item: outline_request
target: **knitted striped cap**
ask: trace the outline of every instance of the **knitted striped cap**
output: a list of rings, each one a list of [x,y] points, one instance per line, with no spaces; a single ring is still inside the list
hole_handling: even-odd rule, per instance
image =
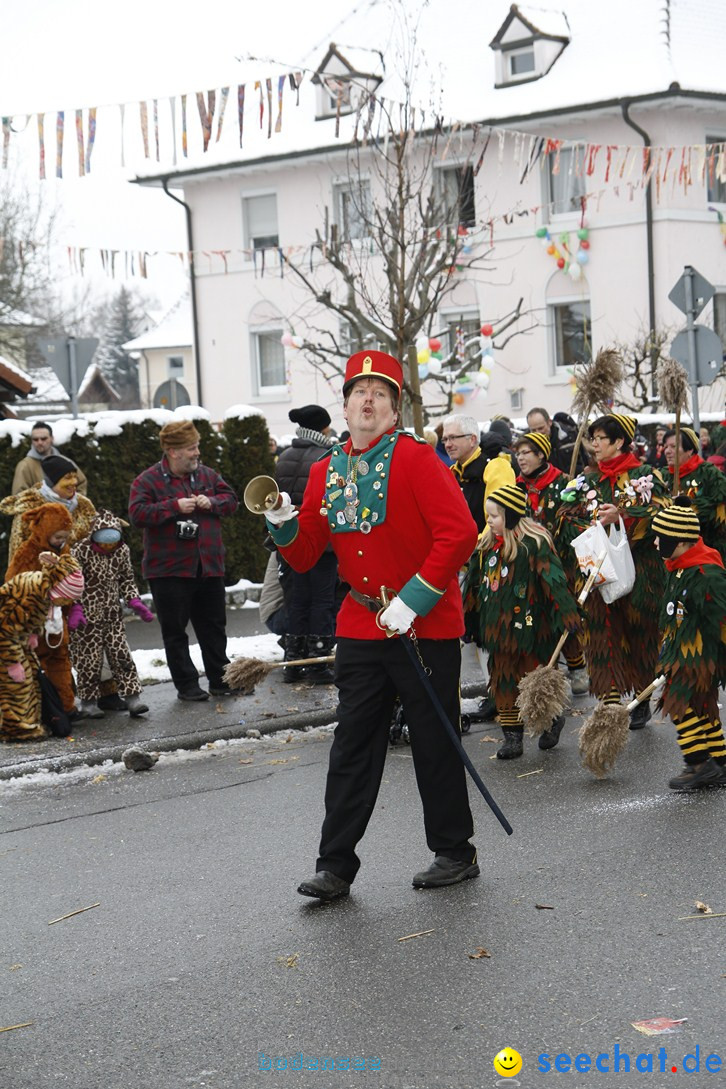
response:
[[[515,485],[502,485],[491,493],[487,499],[514,513],[520,518],[524,516],[526,512],[526,495],[524,491]]]
[[[84,589],[84,578],[81,570],[75,570],[66,575],[52,586],[50,592],[51,601],[64,600],[76,601],[82,597]]]
[[[544,456],[545,460],[549,459],[551,452],[551,441],[546,435],[536,432],[527,432],[516,441],[515,446],[515,450],[522,444],[526,443],[540,451]]]
[[[625,437],[630,441],[633,440],[636,431],[637,421],[634,417],[615,413],[609,413],[608,417],[616,422],[623,432]]]
[[[700,441],[693,428],[681,426],[680,431],[682,439],[682,445],[686,448],[689,446],[696,454],[700,449]]]
[[[658,511],[652,522],[653,532],[660,537],[665,537],[682,541],[696,541],[700,536],[700,527],[699,520],[688,498],[684,496],[678,496],[673,504]]]

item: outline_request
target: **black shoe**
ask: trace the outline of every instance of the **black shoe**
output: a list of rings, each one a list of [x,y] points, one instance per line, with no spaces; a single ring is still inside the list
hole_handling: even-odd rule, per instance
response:
[[[632,731],[644,728],[652,716],[652,713],[649,700],[646,700],[641,703],[631,712],[630,717],[629,729]]]
[[[287,634],[285,640],[284,661],[292,661],[306,658],[307,637],[304,635],[291,635]],[[284,666],[282,670],[282,678],[284,683],[294,683],[301,680],[304,675],[305,667],[299,666]]]
[[[227,683],[223,681],[209,686],[209,694],[212,696],[219,697],[232,696],[238,694],[232,690]]]
[[[302,895],[318,899],[322,901],[329,901],[349,894],[351,884],[329,871],[318,871],[313,878],[300,884],[297,891]]]
[[[674,790],[687,791],[698,789],[710,785],[721,785],[723,770],[711,757],[697,765],[686,765],[682,773],[669,781],[669,787]]]
[[[418,888],[427,888],[442,887],[458,883],[470,878],[474,878],[480,876],[480,870],[475,858],[472,862],[451,859],[442,855],[436,855],[428,869],[415,874],[412,881],[413,887]]]
[[[305,656],[309,658],[331,656],[335,642],[334,636],[323,636],[308,634]],[[330,663],[322,663],[318,665],[312,664],[305,668],[305,682],[321,685],[334,684],[334,675]]]
[[[542,733],[539,738],[538,745],[541,750],[546,750],[554,748],[558,743],[561,732],[567,719],[564,714],[554,720],[550,728]]]
[[[209,697],[209,693],[196,686],[178,692],[177,697],[179,700],[197,702],[206,701]]]
[[[497,750],[496,754],[497,758],[506,760],[521,757],[523,754],[523,726],[516,729],[507,729],[503,728],[504,744]]]
[[[497,713],[495,700],[491,696],[486,696],[480,701],[476,711],[471,717],[480,722],[490,722],[495,721]]]
[[[126,702],[116,693],[98,697],[97,705],[101,710],[108,711],[123,711],[127,710]]]

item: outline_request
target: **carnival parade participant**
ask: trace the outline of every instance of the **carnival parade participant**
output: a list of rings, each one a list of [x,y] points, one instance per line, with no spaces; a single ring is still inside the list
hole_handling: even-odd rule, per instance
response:
[[[699,520],[703,539],[707,546],[717,549],[722,559],[726,559],[726,476],[713,464],[700,457],[698,437],[692,428],[680,427],[679,474],[679,492],[688,496]],[[670,430],[663,435],[664,453],[671,479],[675,472],[676,448],[676,431]]]
[[[343,390],[343,411],[351,437],[313,465],[299,514],[285,492],[280,507],[266,516],[277,550],[296,571],[312,568],[329,542],[338,558],[340,577],[352,587],[337,615],[335,681],[339,691],[338,722],[331,751],[325,798],[325,812],[315,876],[299,884],[299,893],[325,901],[347,895],[361,865],[355,851],[373,811],[385,763],[392,709],[397,692],[411,728],[411,744],[428,846],[436,854],[430,866],[413,877],[414,887],[427,888],[453,884],[479,875],[463,766],[399,637],[411,632],[437,698],[452,723],[459,724],[460,642],[464,621],[457,574],[476,546],[477,531],[455,479],[426,441],[398,429],[403,372],[398,359],[371,349],[353,354],[347,362]],[[382,586],[397,594],[384,609]]]
[[[495,701],[505,741],[496,754],[499,759],[515,759],[523,754],[523,726],[516,704],[519,680],[538,666],[547,662],[559,638],[566,630],[575,631],[579,624],[577,605],[568,588],[565,573],[548,530],[526,516],[526,494],[518,485],[504,485],[493,492],[487,502],[487,525],[472,559],[465,591],[466,608],[476,614],[480,642],[489,652],[490,689]],[[547,749],[556,747],[565,719],[563,714],[539,738],[539,748]]]
[[[584,646],[590,680],[590,691],[607,704],[619,704],[621,695],[643,690],[656,675],[659,640],[656,603],[660,601],[664,583],[664,571],[657,552],[650,523],[653,516],[667,501],[667,488],[659,470],[640,462],[630,449],[637,425],[634,417],[612,413],[598,418],[590,425],[589,434],[597,469],[570,482],[562,493],[561,524],[558,539],[561,549],[567,548],[573,539],[596,520],[605,526],[616,524],[622,515],[637,575],[632,591],[607,606],[600,593],[590,593],[585,604]],[[630,715],[630,730],[642,729],[651,717],[650,703],[646,699]]]
[[[678,496],[674,504],[658,512],[653,520],[653,527],[668,574],[660,615],[662,638],[659,669],[667,678],[659,704],[674,722],[685,768],[669,782],[670,789],[688,791],[711,785],[726,785],[726,743],[719,715],[719,687],[726,683],[726,572],[720,553],[704,544],[697,517],[687,496]]]

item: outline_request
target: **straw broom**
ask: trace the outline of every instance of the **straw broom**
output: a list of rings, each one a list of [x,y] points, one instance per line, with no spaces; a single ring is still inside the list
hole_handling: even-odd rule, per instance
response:
[[[657,384],[660,399],[666,410],[675,413],[675,456],[672,493],[674,497],[679,494],[680,488],[679,463],[680,459],[680,440],[681,410],[686,407],[689,390],[689,382],[687,373],[680,363],[672,359],[666,359],[659,364],[656,374]]]
[[[224,671],[223,679],[229,687],[243,695],[249,695],[253,693],[256,685],[262,682],[272,670],[285,667],[295,667],[309,665],[317,665],[334,662],[335,655],[324,656],[286,661],[271,662],[253,658],[238,658],[229,663]]]
[[[529,736],[538,736],[551,728],[553,721],[561,715],[567,703],[569,695],[569,686],[565,677],[556,664],[560,653],[571,632],[567,631],[560,638],[550,659],[546,665],[541,665],[523,677],[519,684],[519,692],[516,703]],[[606,556],[604,550],[598,558],[598,562],[589,575],[578,597],[578,605],[583,605],[593,585]]]
[[[624,367],[621,355],[614,349],[601,349],[592,363],[583,365],[575,370],[577,389],[572,401],[572,410],[580,419],[578,433],[573,451],[569,474],[571,478],[575,476],[578,456],[592,409],[596,406],[607,412],[617,389],[624,377]]]
[[[627,706],[600,704],[582,726],[579,735],[579,747],[583,764],[597,779],[602,779],[611,768],[620,752],[625,746],[629,738],[629,715],[641,703],[652,695],[666,680],[665,675],[660,675],[644,689]]]

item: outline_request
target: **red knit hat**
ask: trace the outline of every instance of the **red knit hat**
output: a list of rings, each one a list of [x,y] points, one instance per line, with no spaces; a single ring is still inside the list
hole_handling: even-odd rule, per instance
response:
[[[377,378],[387,382],[394,387],[400,398],[403,381],[403,370],[400,362],[395,358],[385,353],[374,350],[365,350],[356,353],[349,358],[347,362],[343,387],[343,393],[345,397],[356,381],[363,378]]]

